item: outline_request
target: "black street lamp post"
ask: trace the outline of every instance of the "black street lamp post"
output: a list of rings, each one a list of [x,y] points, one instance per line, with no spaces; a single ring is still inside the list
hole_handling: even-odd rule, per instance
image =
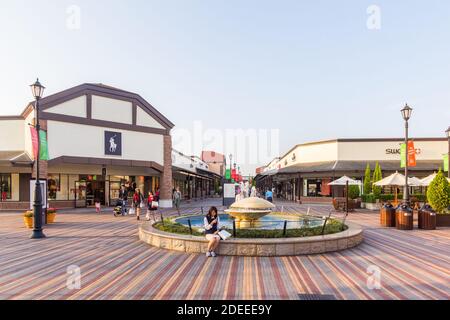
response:
[[[448,139],[448,160],[447,158],[448,162],[448,176],[450,179],[450,127],[446,130],[446,134]]]
[[[38,78],[35,83],[30,86],[32,90],[33,95],[35,98],[35,127],[37,134],[38,138],[37,149],[37,156],[35,160],[36,172],[36,180],[34,194],[34,201],[33,205],[34,211],[34,226],[31,238],[34,239],[38,239],[45,238],[42,227],[42,212],[43,202],[40,181],[40,170],[39,166],[40,150],[40,138],[39,134],[40,130],[39,113],[39,100],[42,98],[45,87],[41,85]]]
[[[406,147],[405,162],[405,184],[404,189],[403,200],[404,204],[408,204],[409,202],[409,194],[408,175],[408,166],[409,156],[408,151],[409,153],[408,142],[409,138],[408,135],[408,131],[409,127],[408,122],[411,116],[413,109],[408,106],[408,104],[406,104],[404,108],[401,111],[403,118],[405,122],[405,143]]]

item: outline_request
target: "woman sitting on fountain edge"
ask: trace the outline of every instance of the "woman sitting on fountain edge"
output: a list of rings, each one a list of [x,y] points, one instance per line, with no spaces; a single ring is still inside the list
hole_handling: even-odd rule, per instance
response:
[[[211,207],[208,212],[204,219],[204,227],[206,231],[206,239],[209,241],[208,246],[208,250],[206,253],[206,257],[216,257],[215,249],[218,247],[220,241],[220,237],[218,234],[220,230],[219,225],[220,221],[219,220],[218,211],[216,207]]]

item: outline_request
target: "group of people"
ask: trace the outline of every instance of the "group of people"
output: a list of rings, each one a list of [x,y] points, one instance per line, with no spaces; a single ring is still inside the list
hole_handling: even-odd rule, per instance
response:
[[[149,191],[147,197],[145,198],[140,189],[135,187],[131,190],[124,185],[123,184],[119,193],[119,197],[122,203],[122,213],[123,215],[127,214],[127,209],[128,201],[130,194],[132,194],[131,203],[130,214],[136,213],[137,220],[140,220],[142,209],[146,207],[147,209],[146,219],[149,220],[151,212],[157,210],[159,206],[159,199],[160,193],[158,188],[155,193]]]

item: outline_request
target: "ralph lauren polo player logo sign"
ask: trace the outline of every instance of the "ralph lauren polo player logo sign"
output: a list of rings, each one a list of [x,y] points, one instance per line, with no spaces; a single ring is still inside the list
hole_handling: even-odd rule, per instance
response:
[[[105,131],[105,155],[109,155],[120,156],[122,155],[122,134],[118,132]]]

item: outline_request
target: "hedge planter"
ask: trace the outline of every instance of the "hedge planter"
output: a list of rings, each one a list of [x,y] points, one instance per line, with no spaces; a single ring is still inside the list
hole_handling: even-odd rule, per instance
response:
[[[450,227],[450,214],[436,214],[436,226],[439,227]]]
[[[363,203],[363,207],[366,209],[374,211],[376,211],[380,210],[381,206],[381,204],[379,203]]]

